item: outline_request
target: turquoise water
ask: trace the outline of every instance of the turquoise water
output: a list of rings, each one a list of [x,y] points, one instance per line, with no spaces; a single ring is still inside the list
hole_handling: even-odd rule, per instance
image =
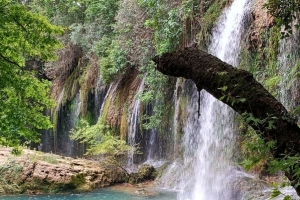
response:
[[[115,191],[111,189],[101,189],[88,193],[79,194],[51,195],[46,195],[24,196],[0,196],[0,200],[175,200],[176,198],[176,194],[174,193],[163,192],[159,192],[155,195],[151,196],[147,196],[145,197],[126,193],[122,192]]]

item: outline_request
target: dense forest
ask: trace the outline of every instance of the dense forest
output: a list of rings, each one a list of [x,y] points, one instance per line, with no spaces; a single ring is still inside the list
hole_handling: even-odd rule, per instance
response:
[[[102,154],[123,166],[130,167],[152,159],[182,160],[191,155],[182,146],[186,139],[189,116],[195,113],[201,119],[207,95],[199,92],[203,89],[236,111],[233,118],[234,145],[238,152],[230,156],[237,163],[253,173],[262,174],[272,174],[283,171],[298,194],[300,194],[299,137],[300,131],[298,125],[300,112],[299,71],[300,63],[299,18],[300,0],[257,0],[247,1],[239,35],[238,47],[231,47],[237,51],[238,58],[232,63],[226,60],[221,61],[212,56],[213,33],[218,31],[217,24],[225,10],[235,2],[231,0],[85,0],[28,0],[24,1],[0,0],[0,91],[0,145],[13,147],[13,154],[21,154],[23,148],[37,149],[65,156],[96,158]],[[212,125],[218,127],[227,122],[217,121]],[[272,196],[281,195],[280,191],[275,189]],[[222,112],[228,108],[219,107],[217,113]],[[226,113],[223,118],[231,118],[231,114]]]

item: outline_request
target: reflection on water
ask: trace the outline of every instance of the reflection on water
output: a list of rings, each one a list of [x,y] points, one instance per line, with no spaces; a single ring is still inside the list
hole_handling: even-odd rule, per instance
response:
[[[148,196],[142,196],[131,194],[128,193],[115,191],[110,188],[107,189],[101,189],[88,193],[76,194],[54,195],[47,195],[25,196],[0,196],[0,200],[45,200],[43,199],[50,200],[175,200],[176,198],[176,193],[162,192],[159,191],[154,194],[156,195]]]

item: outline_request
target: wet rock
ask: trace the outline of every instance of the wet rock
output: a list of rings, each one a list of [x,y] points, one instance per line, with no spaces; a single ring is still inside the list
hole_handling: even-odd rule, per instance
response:
[[[150,180],[154,180],[157,174],[156,175],[156,171],[154,167],[148,164],[144,164],[146,165],[142,165],[140,169],[139,169],[137,173],[131,173],[129,176],[129,183],[135,184]]]
[[[145,189],[141,188],[139,189],[134,192],[134,193],[141,196],[147,196],[148,194],[148,193]]]
[[[253,7],[252,14],[253,21],[251,26],[251,30],[248,37],[249,43],[249,47],[248,45],[247,49],[254,49],[261,48],[263,44],[260,38],[262,33],[265,29],[274,25],[274,19],[267,10],[268,9],[263,8],[263,5],[269,1],[265,0],[255,0],[254,3]]]

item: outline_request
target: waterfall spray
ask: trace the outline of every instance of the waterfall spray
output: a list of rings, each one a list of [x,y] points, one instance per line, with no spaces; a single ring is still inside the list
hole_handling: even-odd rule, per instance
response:
[[[233,110],[213,97],[205,91],[201,91],[200,118],[197,111],[198,101],[198,92],[195,85],[186,108],[188,115],[183,129],[185,134],[182,139],[183,157],[183,163],[174,165],[180,161],[174,162],[172,166],[173,172],[166,171],[180,179],[173,188],[179,189],[178,200],[211,200],[240,199],[241,195],[239,191],[236,187],[235,181],[244,177],[249,177],[249,175],[239,168],[234,165],[233,161],[236,140],[234,114]],[[211,42],[209,46],[208,51],[222,60],[234,66],[238,66],[238,58],[240,47],[240,40],[244,27],[244,21],[249,11],[251,0],[235,0],[222,14],[213,30]],[[174,166],[177,166],[174,171]]]

